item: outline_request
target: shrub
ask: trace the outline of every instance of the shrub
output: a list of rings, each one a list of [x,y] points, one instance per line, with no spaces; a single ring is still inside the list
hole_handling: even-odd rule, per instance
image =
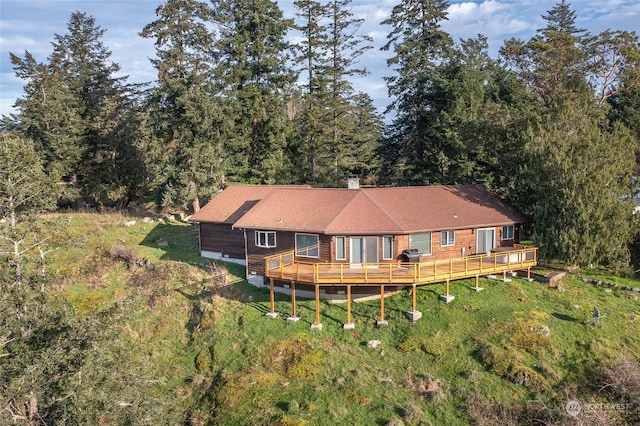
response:
[[[426,421],[424,412],[421,407],[417,404],[413,403],[409,403],[409,404],[402,408],[402,415],[405,422],[409,424],[417,424],[430,425]]]
[[[212,345],[211,347],[202,350],[198,352],[195,358],[195,365],[197,373],[207,373],[211,369],[213,360],[213,353],[214,349]]]
[[[411,336],[403,342],[398,346],[398,351],[405,353],[410,352],[414,352],[423,351],[425,347],[425,343],[424,338],[416,336]]]
[[[506,426],[516,426],[522,410],[518,407],[513,405],[499,404],[484,399],[478,395],[474,394],[466,400],[466,409],[467,415],[473,419],[475,425],[480,426],[493,426],[497,425]]]
[[[527,387],[530,390],[534,392],[540,392],[549,388],[549,387],[545,379],[539,374],[522,363],[515,363],[510,368],[507,378],[514,383],[520,385]]]
[[[129,270],[135,269],[138,259],[137,254],[133,248],[128,248],[120,246],[114,246],[109,250],[109,254],[112,259],[125,262]]]
[[[640,407],[640,365],[634,360],[628,359],[624,359],[611,366],[601,368],[598,377],[598,382],[601,390],[621,400],[626,401]]]
[[[507,373],[511,364],[511,358],[508,353],[508,352],[489,343],[483,342],[477,342],[478,350],[478,355],[483,365],[496,374],[504,377]]]

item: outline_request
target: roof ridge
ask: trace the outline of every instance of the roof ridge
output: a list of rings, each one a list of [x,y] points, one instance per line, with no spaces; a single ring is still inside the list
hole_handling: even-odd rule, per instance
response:
[[[399,230],[406,231],[404,227],[399,224],[393,215],[389,214],[383,207],[379,205],[376,200],[369,195],[367,190],[363,189],[362,191],[365,196],[396,226]]]

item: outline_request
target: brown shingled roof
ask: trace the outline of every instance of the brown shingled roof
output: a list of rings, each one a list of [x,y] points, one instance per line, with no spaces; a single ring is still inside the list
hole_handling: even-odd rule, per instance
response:
[[[305,189],[295,188],[286,189],[282,188],[271,193],[234,224],[234,228],[246,228],[301,231],[312,232],[323,232],[359,191],[344,189],[314,188]]]
[[[233,224],[238,220],[257,203],[277,188],[291,188],[291,186],[271,185],[231,185],[217,195],[195,214],[191,216],[189,220],[193,222],[207,222]]]
[[[450,186],[424,186],[388,188],[368,188],[367,193],[379,208],[394,218],[402,229],[406,232],[415,232],[454,229],[475,228],[525,222],[525,217],[505,203],[497,196],[481,185],[454,185]]]
[[[267,193],[265,197],[253,206],[233,224],[235,228],[282,230],[323,233],[331,235],[348,234],[396,234],[453,229],[474,228],[524,222],[525,218],[481,185],[465,185],[461,186],[431,186],[349,189],[303,188],[280,187]]]

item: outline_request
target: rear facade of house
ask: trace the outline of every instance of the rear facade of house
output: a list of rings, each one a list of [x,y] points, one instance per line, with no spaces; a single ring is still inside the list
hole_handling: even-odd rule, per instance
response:
[[[247,278],[255,285],[265,285],[265,257],[292,250],[297,263],[304,264],[344,264],[352,268],[373,267],[390,263],[421,262],[461,258],[472,255],[487,253],[517,244],[525,218],[481,185],[368,188],[343,189],[284,186],[260,186],[240,185],[228,187],[189,219],[200,224],[200,251],[203,256],[240,263],[246,266]],[[341,292],[341,287],[324,289],[326,293]],[[364,287],[361,292],[378,290]],[[280,286],[288,286],[286,282],[279,282]]]

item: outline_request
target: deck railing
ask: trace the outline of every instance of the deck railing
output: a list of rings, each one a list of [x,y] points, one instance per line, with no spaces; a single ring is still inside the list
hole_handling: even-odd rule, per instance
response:
[[[269,278],[316,284],[351,284],[355,285],[384,284],[426,284],[440,282],[450,279],[459,279],[508,271],[523,270],[537,265],[537,247],[518,245],[512,248],[503,248],[491,253],[442,260],[423,262],[364,263],[357,264],[341,263],[318,263],[296,262],[294,250],[276,254],[265,259],[266,275]]]

